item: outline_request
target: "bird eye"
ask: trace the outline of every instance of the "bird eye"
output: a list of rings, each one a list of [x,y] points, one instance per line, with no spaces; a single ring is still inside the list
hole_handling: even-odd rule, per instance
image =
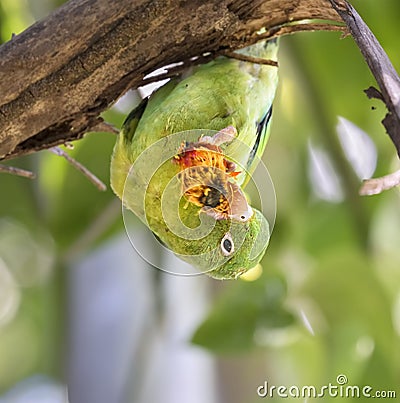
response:
[[[220,244],[221,250],[224,256],[230,256],[234,251],[234,244],[230,233],[228,232],[227,232],[222,239]]]

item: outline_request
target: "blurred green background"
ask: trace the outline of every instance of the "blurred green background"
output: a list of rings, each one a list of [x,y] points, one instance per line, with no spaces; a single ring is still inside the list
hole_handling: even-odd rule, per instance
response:
[[[341,39],[338,33],[316,32],[282,38],[280,53],[280,87],[274,110],[272,134],[263,159],[274,182],[277,199],[277,219],[261,275],[250,280],[219,282],[205,277],[177,278],[146,266],[129,245],[123,226],[120,204],[110,189],[100,192],[63,159],[47,151],[6,163],[35,171],[36,181],[2,174],[0,184],[0,402],[67,402],[67,384],[70,402],[210,402],[249,403],[261,400],[256,389],[266,381],[271,385],[335,385],[338,374],[345,374],[349,385],[370,385],[374,390],[395,391],[400,397],[400,201],[398,188],[370,198],[357,195],[361,182],[352,168],[357,163],[376,177],[399,169],[397,154],[380,122],[386,111],[379,101],[369,100],[362,91],[375,83],[351,37]],[[400,4],[398,0],[353,0],[354,4],[382,44],[396,68],[400,70],[399,34]],[[2,44],[60,5],[62,0],[0,0],[0,37]],[[68,152],[108,184],[110,157],[115,139],[110,133],[89,134]],[[336,131],[344,129],[347,137],[359,135],[350,122],[355,125],[373,141],[378,162],[374,173],[374,147],[368,151],[352,142],[356,162],[348,163]],[[103,115],[119,128],[126,114],[136,101],[132,94]],[[144,228],[137,227],[135,237],[148,237]],[[367,398],[350,399],[346,401],[363,401]],[[288,398],[283,401],[308,401]],[[326,402],[338,399],[323,397]]]

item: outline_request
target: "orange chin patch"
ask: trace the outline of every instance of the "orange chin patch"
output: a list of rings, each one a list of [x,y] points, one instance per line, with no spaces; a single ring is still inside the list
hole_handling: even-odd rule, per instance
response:
[[[199,143],[182,143],[174,160],[180,165],[182,170],[187,168],[196,166],[213,167],[218,169],[232,176],[236,176],[241,172],[233,172],[236,168],[235,164],[225,158],[220,147],[210,144],[197,142]]]
[[[182,183],[182,189],[187,200],[192,203],[200,207],[205,207],[214,210],[214,214],[217,219],[226,219],[231,215],[229,199],[233,196],[229,194],[231,188],[227,183],[230,178],[234,178],[241,173],[235,171],[236,165],[232,162],[226,159],[220,147],[216,145],[201,141],[194,143],[183,143],[180,147],[177,154],[174,158],[174,162],[180,166],[181,170],[179,175]]]

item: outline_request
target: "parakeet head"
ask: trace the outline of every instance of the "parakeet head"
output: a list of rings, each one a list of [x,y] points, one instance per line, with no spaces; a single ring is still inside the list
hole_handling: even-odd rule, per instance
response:
[[[225,228],[227,223],[219,221],[220,225],[216,228],[214,253],[220,255],[210,259],[210,262],[204,261],[199,262],[202,270],[207,270],[207,274],[215,278],[222,279],[233,279],[238,277],[257,265],[263,256],[269,243],[270,231],[268,222],[261,212],[253,208],[254,214],[251,219],[246,222],[232,222],[230,228]],[[221,255],[225,258],[222,264],[218,265],[221,260]],[[217,266],[212,268],[213,263]]]
[[[165,240],[166,245],[180,258],[188,262],[202,272],[218,279],[235,279],[257,265],[265,253],[270,237],[270,230],[268,222],[261,212],[253,208],[253,214],[250,219],[244,222],[235,220],[216,220],[203,213],[197,216],[199,221],[195,223],[193,219],[197,214],[187,214],[183,220],[187,232],[182,232],[178,235],[172,233],[174,229],[169,229],[167,233],[161,234],[160,238]],[[195,209],[192,205],[187,209]],[[212,230],[207,231],[211,226]]]

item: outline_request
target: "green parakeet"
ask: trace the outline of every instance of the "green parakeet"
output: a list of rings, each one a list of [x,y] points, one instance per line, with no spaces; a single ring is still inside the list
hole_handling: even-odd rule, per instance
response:
[[[269,225],[262,213],[248,205],[243,189],[265,147],[269,133],[269,125],[278,79],[277,67],[224,57],[220,57],[209,63],[192,68],[178,79],[173,79],[156,91],[128,115],[115,146],[111,163],[111,184],[114,191],[123,201],[124,205],[138,216],[162,242],[178,256],[212,277],[221,279],[236,278],[257,264],[265,252],[270,236]],[[268,42],[260,42],[238,52],[253,57],[276,60],[278,45],[276,39]]]

